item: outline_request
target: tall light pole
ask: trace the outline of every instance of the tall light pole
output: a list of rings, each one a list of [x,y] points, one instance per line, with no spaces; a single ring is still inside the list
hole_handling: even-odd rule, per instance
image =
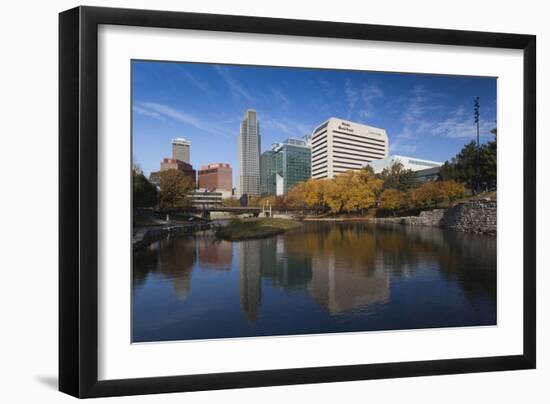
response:
[[[480,96],[476,96],[474,103],[474,121],[476,125],[477,129],[477,133],[476,162],[476,176],[474,188],[474,193],[477,193],[479,189],[479,157],[480,152],[479,135],[480,107],[480,102],[479,104]]]

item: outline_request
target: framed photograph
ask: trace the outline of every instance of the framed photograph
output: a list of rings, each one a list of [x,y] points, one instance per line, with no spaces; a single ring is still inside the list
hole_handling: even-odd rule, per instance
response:
[[[158,11],[79,7],[61,13],[59,18],[60,254],[59,390],[79,398],[524,369],[536,368],[535,209],[536,38],[526,35]]]

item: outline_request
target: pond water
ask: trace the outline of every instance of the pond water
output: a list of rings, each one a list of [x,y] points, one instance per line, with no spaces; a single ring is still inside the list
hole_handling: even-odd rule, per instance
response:
[[[212,232],[167,238],[133,254],[132,340],[139,342],[364,331],[496,325],[496,238],[441,230],[437,228],[378,225],[356,222],[308,222],[300,229],[270,238],[235,242],[217,240]]]

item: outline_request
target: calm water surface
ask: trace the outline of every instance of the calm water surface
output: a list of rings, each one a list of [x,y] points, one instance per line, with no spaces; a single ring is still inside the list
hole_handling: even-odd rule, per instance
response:
[[[302,229],[267,239],[231,242],[217,240],[211,232],[162,240],[134,254],[133,275],[133,341],[138,342],[360,331],[490,325],[496,324],[496,238],[452,232],[428,227],[380,226],[363,223],[306,223]]]

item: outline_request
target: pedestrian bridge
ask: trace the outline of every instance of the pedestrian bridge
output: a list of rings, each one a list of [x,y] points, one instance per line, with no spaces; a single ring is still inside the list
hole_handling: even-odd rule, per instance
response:
[[[235,207],[213,206],[206,206],[204,207],[195,207],[187,208],[186,211],[196,213],[202,213],[208,215],[212,212],[220,212],[241,214],[246,213],[251,213],[256,216],[263,210],[259,207],[240,207],[242,206]]]

